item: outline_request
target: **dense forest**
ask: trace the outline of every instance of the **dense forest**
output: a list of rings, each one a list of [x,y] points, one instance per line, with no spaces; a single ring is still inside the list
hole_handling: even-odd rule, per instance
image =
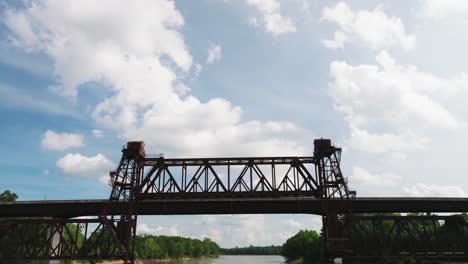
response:
[[[193,239],[181,237],[167,236],[138,235],[135,244],[135,253],[137,259],[166,259],[170,258],[175,259],[186,257],[218,256],[220,252],[220,247],[214,242],[207,238],[202,241],[198,239]]]
[[[254,246],[250,245],[249,247],[238,247],[226,249],[226,248],[221,249],[220,253],[224,255],[279,255],[281,254],[282,246],[273,246],[275,245],[267,246]]]

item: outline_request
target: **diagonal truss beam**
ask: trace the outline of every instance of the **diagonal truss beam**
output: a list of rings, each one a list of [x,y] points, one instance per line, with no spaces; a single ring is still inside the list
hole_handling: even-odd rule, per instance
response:
[[[156,158],[146,157],[143,163],[144,170],[148,171],[144,176],[140,186],[139,199],[153,199],[178,196],[215,195],[221,197],[234,197],[250,195],[272,196],[313,196],[319,198],[321,188],[317,179],[317,175],[313,176],[315,172],[314,167],[317,161],[314,157],[305,156],[303,157],[255,157],[233,158],[209,158],[167,159],[160,157]]]

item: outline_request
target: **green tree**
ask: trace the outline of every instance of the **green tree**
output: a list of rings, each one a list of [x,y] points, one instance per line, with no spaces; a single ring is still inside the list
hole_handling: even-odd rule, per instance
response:
[[[144,235],[138,235],[135,242],[135,251],[137,259],[157,259],[191,257],[197,257],[213,255],[219,255],[219,246],[214,242],[209,239],[200,240],[181,237],[162,236]]]
[[[220,247],[214,242],[210,239],[208,238],[204,238],[203,242],[203,246],[204,246],[206,252],[204,253],[207,255],[217,255],[219,252],[220,251]]]
[[[194,249],[193,240],[191,239],[187,241],[186,240],[185,247],[185,255],[188,256],[192,257],[194,254]]]
[[[198,257],[202,256],[206,254],[206,251],[203,243],[199,240],[195,240],[194,243],[194,257]]]
[[[322,240],[320,236],[317,232],[310,230],[300,230],[297,234],[290,238],[283,244],[282,249],[282,254],[288,261],[292,261],[303,257],[305,263],[317,263],[321,261],[322,249]]]
[[[4,192],[0,194],[0,201],[11,202],[13,202],[17,200],[18,199],[18,195],[17,194],[12,192],[9,190],[5,190]]]
[[[179,242],[175,242],[174,247],[174,258],[182,258],[184,256],[185,246],[184,242],[182,241],[177,241]]]

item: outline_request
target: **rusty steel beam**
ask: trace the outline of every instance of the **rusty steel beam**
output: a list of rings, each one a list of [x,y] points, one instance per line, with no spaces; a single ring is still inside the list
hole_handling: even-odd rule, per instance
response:
[[[147,200],[138,202],[138,215],[181,215],[204,214],[309,214],[322,215],[321,200],[310,197],[296,197],[258,198],[254,197],[234,198],[196,198]],[[365,198],[355,198],[351,203],[353,213],[423,213],[427,212],[440,213],[459,213],[468,212],[468,198],[437,198],[391,197],[385,198],[367,197]],[[59,217],[66,218],[82,216],[97,216],[109,200],[49,200],[47,201],[34,201],[0,202],[0,217]],[[120,215],[127,205],[123,202],[115,204],[108,214]],[[347,203],[340,200],[330,200],[329,203],[332,208],[336,208],[338,213],[344,212],[339,208],[344,208]]]
[[[159,155],[146,154],[144,164],[144,166],[157,166],[160,164],[164,164],[168,166],[198,166],[208,164],[213,166],[234,165],[246,165],[250,163],[254,163],[258,165],[270,165],[274,164],[281,165],[289,164],[294,161],[298,160],[303,163],[308,163],[313,164],[317,160],[312,156],[302,156],[280,157],[238,157],[216,158],[182,158],[168,159],[157,156]]]

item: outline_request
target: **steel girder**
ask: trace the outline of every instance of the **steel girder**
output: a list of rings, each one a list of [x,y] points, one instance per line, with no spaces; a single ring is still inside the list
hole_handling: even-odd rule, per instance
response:
[[[340,251],[334,252],[335,256],[340,256],[346,259],[398,258],[407,258],[407,257],[424,259],[455,260],[468,260],[468,226],[462,215],[450,216],[440,216],[436,215],[414,216],[376,215],[372,216],[348,215],[340,220],[340,230],[346,239],[341,241],[334,241],[341,245],[334,247]]]
[[[111,234],[112,232],[122,237],[121,230],[117,229],[111,230],[98,219],[2,219],[0,222],[0,260],[5,261],[34,260],[88,260],[95,261],[103,259],[121,259],[122,256],[116,241]],[[115,221],[113,226],[120,226]]]
[[[146,159],[144,165],[147,172],[141,183],[138,196],[139,200],[150,199],[193,197],[268,197],[291,196],[320,196],[319,178],[310,172],[315,163],[313,157],[249,157],[247,158],[186,159]]]

